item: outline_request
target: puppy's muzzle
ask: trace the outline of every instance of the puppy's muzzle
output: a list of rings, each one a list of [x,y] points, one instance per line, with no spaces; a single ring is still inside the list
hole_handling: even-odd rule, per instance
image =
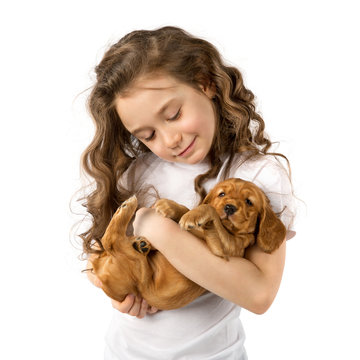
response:
[[[228,204],[226,204],[224,208],[224,212],[225,212],[227,216],[230,216],[234,214],[237,210],[237,209],[234,205]]]

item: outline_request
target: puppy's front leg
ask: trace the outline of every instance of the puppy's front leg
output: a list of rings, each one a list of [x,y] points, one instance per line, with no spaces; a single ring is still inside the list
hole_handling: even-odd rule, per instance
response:
[[[225,230],[215,209],[211,206],[207,204],[203,204],[199,206],[183,215],[179,222],[182,229],[189,231],[195,235],[205,240],[212,253],[222,258],[229,259],[225,253],[223,244],[228,243],[230,234]]]
[[[186,207],[177,203],[174,201],[167,199],[160,199],[155,202],[155,203],[153,207],[155,208],[156,212],[160,213],[163,216],[171,219],[177,222],[179,222],[180,218],[187,212],[190,210]]]

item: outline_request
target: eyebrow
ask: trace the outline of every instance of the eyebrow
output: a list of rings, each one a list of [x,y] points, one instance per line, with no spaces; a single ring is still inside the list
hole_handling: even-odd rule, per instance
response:
[[[173,98],[169,99],[165,104],[164,103],[157,113],[157,115],[160,115],[165,112],[166,108],[167,109],[169,105],[175,98]]]
[[[160,115],[165,112],[167,108],[168,108],[170,103],[176,98],[172,97],[164,103],[156,113],[158,115]],[[146,127],[141,127],[131,132],[131,134],[135,136],[138,133],[149,128],[150,127],[144,126]]]

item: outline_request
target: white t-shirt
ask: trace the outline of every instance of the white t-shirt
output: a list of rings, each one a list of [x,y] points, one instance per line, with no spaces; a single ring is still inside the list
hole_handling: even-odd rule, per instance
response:
[[[197,360],[243,360],[247,358],[244,346],[245,335],[239,317],[241,308],[235,304],[208,292],[183,308],[167,311],[160,311],[141,319],[114,310],[113,318],[106,336],[105,360],[112,360],[119,359],[124,360],[146,359],[153,360]],[[204,162],[194,165],[167,162],[150,153],[137,161],[135,176],[135,180],[141,179],[144,184],[151,184],[156,188],[161,198],[168,198],[186,206],[192,208],[198,204],[199,198],[194,189],[194,180],[197,175],[202,174],[208,169],[208,165]],[[289,231],[288,238],[292,237],[292,220],[294,216],[293,198],[290,183],[285,170],[275,158],[268,156],[255,160],[249,160],[239,167],[236,165],[241,159],[239,155],[235,160],[228,177],[236,177],[253,182],[261,188],[267,195],[275,212],[282,212],[280,217]],[[224,165],[217,178],[209,180],[205,185],[207,192],[221,179]],[[121,183],[126,186],[126,176]]]

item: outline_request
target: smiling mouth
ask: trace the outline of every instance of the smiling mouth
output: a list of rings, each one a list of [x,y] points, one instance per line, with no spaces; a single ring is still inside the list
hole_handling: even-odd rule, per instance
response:
[[[193,146],[194,142],[195,144],[196,137],[195,137],[188,147],[176,156],[182,156],[186,154]]]

